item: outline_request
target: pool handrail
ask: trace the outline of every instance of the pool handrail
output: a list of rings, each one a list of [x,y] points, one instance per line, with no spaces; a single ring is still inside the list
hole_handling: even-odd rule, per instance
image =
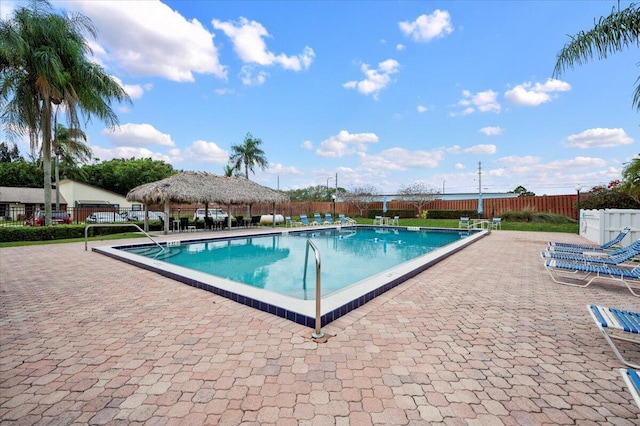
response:
[[[88,229],[91,227],[104,226],[109,227],[113,227],[117,226],[119,227],[126,226],[133,226],[136,228],[159,247],[163,252],[164,247],[156,241],[146,232],[142,229],[136,224],[132,223],[118,223],[116,224],[87,224],[85,227],[85,251],[89,250],[88,249]]]
[[[315,255],[316,267],[316,281],[315,304],[315,330],[312,334],[312,339],[319,339],[324,337],[324,333],[321,329],[321,260],[319,251],[313,242],[308,238],[306,247],[305,258],[304,275],[303,282],[306,282],[306,274],[308,262],[309,246],[313,249]]]

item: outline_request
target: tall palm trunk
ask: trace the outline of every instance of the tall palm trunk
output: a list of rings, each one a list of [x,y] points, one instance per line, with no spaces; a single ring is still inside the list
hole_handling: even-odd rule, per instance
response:
[[[44,195],[45,225],[51,225],[52,213],[52,200],[51,193],[52,189],[51,162],[51,132],[52,128],[51,123],[52,112],[51,103],[48,98],[44,98],[42,105],[42,133],[43,137],[42,144],[42,160],[44,176]]]

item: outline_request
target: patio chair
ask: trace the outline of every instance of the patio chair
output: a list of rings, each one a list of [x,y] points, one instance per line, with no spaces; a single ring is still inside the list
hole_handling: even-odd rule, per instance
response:
[[[303,226],[311,226],[311,224],[308,219],[307,215],[300,215],[300,222],[302,225]]]
[[[470,221],[469,217],[461,217],[459,221],[458,227],[461,228],[465,228],[469,229],[470,225]]]
[[[285,227],[292,227],[293,225],[293,224],[292,220],[290,216],[285,216]]]
[[[355,225],[356,223],[356,221],[351,218],[347,217],[343,214],[339,214],[339,221],[341,225]]]
[[[628,388],[635,402],[640,409],[640,372],[632,369],[627,369],[623,368],[619,370],[622,376],[624,381]]]
[[[557,242],[548,242],[548,251],[550,247],[554,250],[557,250],[562,247],[569,248],[574,248],[586,250],[591,251],[598,251],[605,250],[620,242],[629,233],[631,229],[630,227],[626,227],[613,239],[601,245],[591,244],[580,244]]]
[[[567,261],[554,259],[547,259],[543,265],[555,283],[560,284],[579,287],[587,287],[594,281],[600,279],[618,281],[625,285],[634,296],[640,297],[640,293],[635,293],[639,289],[634,290],[630,283],[636,284],[640,283],[640,264],[632,269],[618,266],[618,267],[609,265]]]
[[[541,252],[541,257],[559,260],[565,260],[569,261],[590,263],[612,265],[619,265],[640,255],[640,240],[638,240],[629,246],[613,251],[609,253],[605,252],[590,252],[578,253],[551,251],[545,251]]]
[[[588,310],[597,326],[618,358],[623,364],[636,369],[640,369],[640,365],[632,363],[624,358],[615,344],[613,339],[634,343],[640,345],[640,339],[637,338],[640,334],[640,313],[629,311],[594,305],[587,305]]]
[[[375,215],[373,221],[373,225],[382,225],[382,216]]]
[[[315,225],[319,225],[323,223],[322,219],[319,213],[314,213],[314,219],[312,223],[310,224]]]
[[[491,223],[491,228],[494,229],[501,229],[501,218],[497,218],[493,217]]]
[[[330,213],[326,213],[325,215],[325,219],[323,223],[323,224],[327,224],[330,225],[334,224],[334,222],[332,218],[332,214]]]
[[[394,216],[392,220],[392,225],[395,226],[399,226],[399,216]]]

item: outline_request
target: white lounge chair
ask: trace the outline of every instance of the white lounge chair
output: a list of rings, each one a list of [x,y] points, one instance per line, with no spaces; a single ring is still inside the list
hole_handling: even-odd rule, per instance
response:
[[[470,222],[469,217],[461,217],[459,221],[458,227],[460,228],[464,228],[469,229],[470,225]]]
[[[640,372],[632,369],[623,369],[625,368],[619,370],[635,402],[640,409]]]
[[[640,292],[637,293],[631,285],[631,283],[640,284],[640,265],[630,269],[625,267],[574,261],[569,261],[554,259],[547,259],[543,265],[555,283],[560,284],[579,287],[587,287],[594,281],[599,279],[606,280],[618,281],[625,285],[634,296],[640,297]]]
[[[613,341],[615,339],[634,343],[640,345],[640,340],[638,337],[640,334],[640,313],[593,305],[587,305],[588,310],[597,326],[616,355],[623,364],[636,369],[640,369],[640,365],[627,361],[620,352]]]
[[[605,250],[613,246],[618,243],[629,233],[631,229],[630,227],[626,227],[613,239],[601,245],[591,244],[580,244],[557,242],[549,242],[547,251],[551,251],[555,250],[558,251],[562,248],[575,248],[583,250],[592,251],[596,251]]]

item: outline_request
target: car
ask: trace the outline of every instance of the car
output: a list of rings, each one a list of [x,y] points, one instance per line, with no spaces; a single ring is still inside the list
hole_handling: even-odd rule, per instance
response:
[[[212,219],[215,222],[222,222],[227,220],[228,214],[220,208],[210,208],[208,211],[208,217]],[[198,208],[194,214],[194,221],[199,220],[204,220],[205,216],[205,208]]]
[[[141,210],[136,210],[134,211],[130,211],[126,214],[128,215],[128,220],[133,221],[144,221],[145,213]],[[164,220],[166,216],[164,212],[156,211],[148,211],[148,217],[149,221],[157,221]]]
[[[71,224],[72,220],[70,216],[67,211],[51,211],[51,225],[66,224]],[[41,209],[23,223],[27,226],[45,226],[45,211]]]
[[[85,222],[90,224],[97,223],[109,223],[128,222],[129,218],[127,212],[118,213],[114,211],[108,212],[95,212],[89,215],[85,220]]]

